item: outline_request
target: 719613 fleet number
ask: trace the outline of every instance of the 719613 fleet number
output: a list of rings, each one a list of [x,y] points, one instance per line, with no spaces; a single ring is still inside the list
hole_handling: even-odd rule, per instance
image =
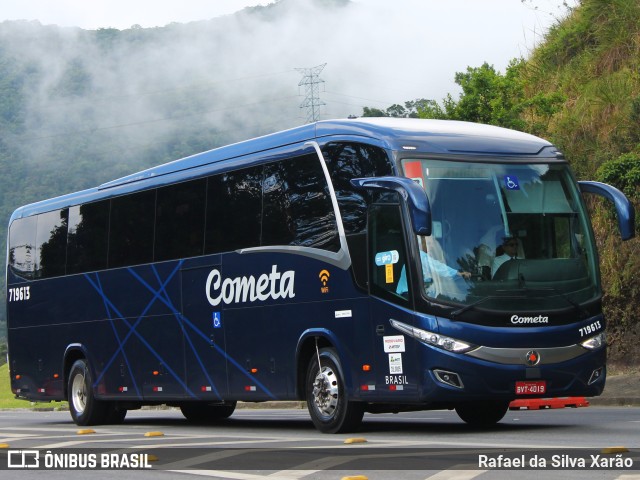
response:
[[[27,301],[31,298],[30,289],[29,285],[24,287],[17,287],[8,289],[8,301],[11,302]]]

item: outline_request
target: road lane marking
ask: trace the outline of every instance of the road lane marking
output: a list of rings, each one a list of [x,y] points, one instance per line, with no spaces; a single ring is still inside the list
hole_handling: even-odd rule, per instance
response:
[[[435,474],[425,478],[425,480],[470,480],[489,471],[487,470],[469,470],[476,467],[476,465],[455,465],[453,468],[441,471]]]

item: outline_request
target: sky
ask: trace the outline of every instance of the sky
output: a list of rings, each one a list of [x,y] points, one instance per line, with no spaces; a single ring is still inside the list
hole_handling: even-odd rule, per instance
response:
[[[223,15],[231,14],[248,6],[265,5],[274,0],[182,0],[178,3],[158,0],[0,0],[0,20],[38,20],[44,24],[54,24],[62,26],[77,26],[85,29],[110,28],[125,29],[137,24],[143,27],[151,27],[164,26],[173,22],[181,23],[209,19]],[[505,20],[513,11],[513,6],[522,6],[522,19],[512,18],[509,22],[518,25],[521,19],[523,28],[545,27],[550,19],[545,17],[556,15],[563,0],[508,0],[504,2],[500,0],[463,0],[469,6],[478,4],[489,13],[493,10],[493,6],[500,6]],[[377,3],[387,9],[392,5],[394,9],[402,9],[404,5],[410,5],[412,10],[418,14],[436,4],[440,4],[454,16],[461,18],[461,27],[468,20],[481,20],[473,15],[475,8],[466,12],[458,9],[456,1],[428,0],[356,0],[361,3]],[[512,4],[512,7],[503,8],[505,4]],[[568,4],[575,4],[576,0],[570,0]],[[513,38],[521,42],[523,38]],[[400,24],[395,28],[403,28]]]
[[[44,24],[54,24],[67,27],[76,26],[85,29],[111,28],[126,29],[134,25],[145,27],[161,27],[173,22],[182,23],[213,18],[234,13],[248,6],[265,5],[271,1],[247,0],[183,0],[176,2],[156,0],[0,0],[0,20],[37,20]]]

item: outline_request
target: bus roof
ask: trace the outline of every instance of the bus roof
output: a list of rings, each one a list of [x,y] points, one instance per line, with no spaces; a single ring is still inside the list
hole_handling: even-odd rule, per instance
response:
[[[393,118],[365,118],[321,121],[211,150],[155,167],[102,184],[99,188],[107,188],[234,158],[249,154],[329,136],[352,136],[376,139],[382,142],[383,147],[392,150],[400,150],[405,147],[409,146],[422,153],[455,154],[474,154],[520,156],[535,156],[551,144],[543,139],[524,133],[494,126],[455,121],[421,119]]]
[[[142,182],[139,188],[151,188],[156,184],[152,180],[163,176],[229,160],[281,147],[329,137],[337,137],[375,141],[384,148],[397,151],[410,150],[416,153],[428,153],[444,155],[490,155],[494,157],[540,157],[546,160],[557,158],[557,150],[547,141],[529,134],[494,126],[458,121],[379,117],[320,121],[196,154],[110,181],[94,188],[21,207],[12,214],[12,219],[52,210],[112,196],[118,193],[103,191]]]

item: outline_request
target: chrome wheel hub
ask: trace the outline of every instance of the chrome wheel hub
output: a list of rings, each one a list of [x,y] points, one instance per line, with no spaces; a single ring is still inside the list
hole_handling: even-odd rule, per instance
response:
[[[71,399],[73,406],[75,410],[78,414],[82,414],[86,407],[87,394],[86,390],[85,381],[84,375],[79,374],[74,377],[72,385],[71,392]]]
[[[315,408],[322,417],[330,418],[335,414],[339,398],[339,387],[337,375],[332,368],[324,366],[315,378],[312,391],[312,400]]]

